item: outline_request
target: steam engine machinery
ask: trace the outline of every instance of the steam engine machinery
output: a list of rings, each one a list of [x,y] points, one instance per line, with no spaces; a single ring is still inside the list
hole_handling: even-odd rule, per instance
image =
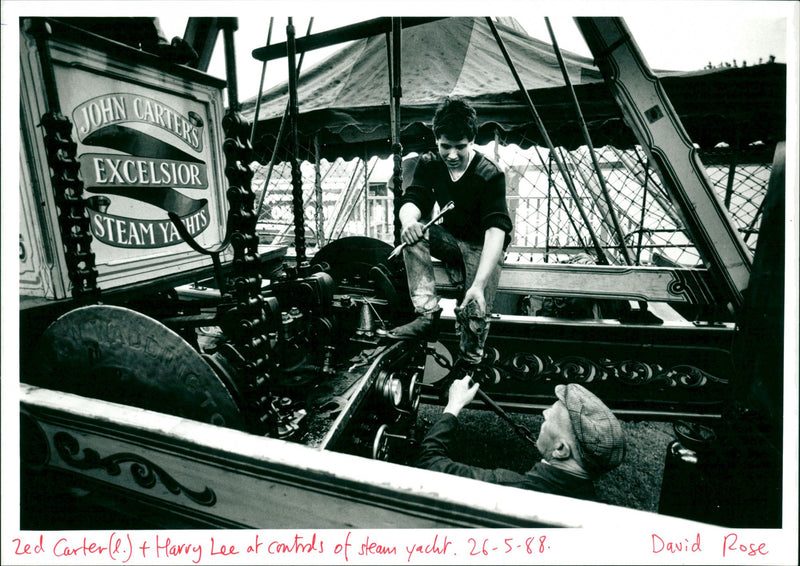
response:
[[[382,345],[376,331],[390,321],[397,322],[407,308],[394,286],[404,279],[377,265],[388,258],[391,246],[363,238],[334,241],[307,262],[302,210],[296,216],[296,258],[292,265],[281,266],[287,248],[260,245],[256,232],[250,127],[236,111],[235,79],[228,82],[230,111],[221,106],[225,81],[58,21],[34,18],[21,21],[21,166],[20,296],[21,381],[32,385],[161,412],[317,447],[384,459],[401,458],[412,441],[425,355],[423,345]],[[294,162],[293,184],[295,201],[303,202],[298,167]],[[232,49],[232,29],[225,28],[226,49]]]
[[[70,309],[46,328],[28,362],[23,381],[39,386],[138,407],[313,446],[375,458],[404,460],[414,442],[414,429],[425,360],[424,344],[384,344],[378,335],[380,329],[398,316],[403,309],[385,298],[370,275],[350,265],[350,277],[336,281],[337,269],[324,262],[294,268],[284,265],[263,284],[261,291],[240,304],[227,303],[212,286],[212,281],[182,287],[177,291],[122,304],[93,304]],[[354,238],[337,242],[317,255],[337,260],[350,244],[359,244],[362,239]],[[383,284],[397,280],[384,276]]]

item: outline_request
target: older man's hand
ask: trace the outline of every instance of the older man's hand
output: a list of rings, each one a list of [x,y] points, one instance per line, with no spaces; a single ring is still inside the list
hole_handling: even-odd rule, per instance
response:
[[[458,416],[459,412],[473,400],[477,392],[479,385],[478,383],[473,383],[470,375],[455,381],[451,384],[448,395],[448,403],[443,411]]]

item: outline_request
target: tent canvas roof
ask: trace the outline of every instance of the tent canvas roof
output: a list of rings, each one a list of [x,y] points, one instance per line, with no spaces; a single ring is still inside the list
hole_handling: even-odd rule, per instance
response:
[[[504,142],[526,146],[544,143],[484,18],[448,18],[403,29],[401,64],[401,140],[405,152],[426,150],[434,147],[430,124],[434,111],[446,96],[459,96],[470,102],[478,111],[479,125],[478,143],[488,143],[498,130]],[[313,159],[313,137],[318,136],[322,157],[328,158],[391,154],[389,101],[388,52],[384,34],[351,42],[329,58],[301,73],[298,87],[301,158]],[[785,65],[773,64],[686,73],[658,73],[672,102],[694,142],[705,148],[724,141],[732,145],[784,138],[785,125]],[[571,149],[584,143],[552,46],[509,27],[497,24],[498,31],[554,143]],[[595,145],[629,146],[635,142],[592,59],[563,51],[566,65]],[[287,104],[288,84],[279,85],[262,94],[256,138],[256,152],[267,162]],[[256,97],[242,103],[242,114],[248,121],[254,118]]]

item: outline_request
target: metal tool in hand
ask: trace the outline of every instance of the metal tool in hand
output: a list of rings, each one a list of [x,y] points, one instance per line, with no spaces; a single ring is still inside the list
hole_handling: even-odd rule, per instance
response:
[[[449,201],[445,206],[440,209],[439,213],[435,216],[427,223],[423,226],[422,231],[424,232],[437,221],[447,212],[453,209],[455,205],[453,201]],[[390,254],[386,260],[390,260],[396,256],[408,245],[404,242],[397,246]]]
[[[530,430],[526,427],[515,422],[506,411],[505,411],[483,391],[479,387],[475,395],[478,397],[491,409],[500,417],[511,425],[516,433],[522,438],[534,446],[536,446],[536,440]]]

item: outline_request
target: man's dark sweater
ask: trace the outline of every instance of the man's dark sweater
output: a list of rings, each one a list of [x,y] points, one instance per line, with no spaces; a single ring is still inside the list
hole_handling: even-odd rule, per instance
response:
[[[477,151],[463,175],[456,181],[451,180],[447,167],[439,154],[427,153],[420,156],[412,181],[402,198],[403,204],[410,202],[417,206],[425,218],[431,214],[434,202],[438,202],[440,208],[450,201],[455,203],[454,209],[443,217],[442,225],[448,232],[460,240],[480,245],[484,244],[484,236],[487,228],[496,227],[506,232],[504,249],[511,240],[512,223],[507,208],[506,197],[505,174],[489,159]]]
[[[557,468],[542,461],[535,464],[531,470],[523,474],[501,468],[490,470],[455,462],[448,456],[449,447],[458,424],[458,419],[450,413],[443,413],[437,422],[431,427],[421,445],[421,451],[417,465],[422,468],[480,480],[497,484],[590,500],[597,500],[592,481]]]

